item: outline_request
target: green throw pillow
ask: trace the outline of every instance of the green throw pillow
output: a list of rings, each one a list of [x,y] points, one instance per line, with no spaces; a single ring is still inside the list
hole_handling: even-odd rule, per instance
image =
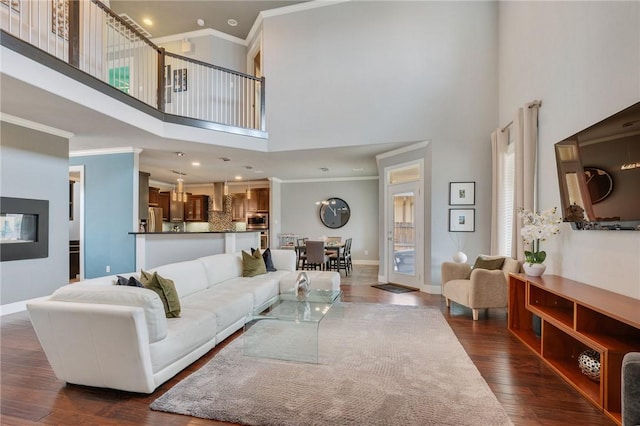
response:
[[[502,269],[505,259],[504,257],[487,259],[480,256],[476,259],[473,269],[480,269],[495,270]]]
[[[256,251],[252,255],[242,250],[243,266],[243,277],[252,277],[257,275],[266,274],[267,272],[264,260],[259,250],[254,250]]]
[[[173,281],[161,276],[155,272],[151,273],[149,272],[141,271],[141,281],[146,288],[155,291],[159,296],[164,306],[165,314],[167,318],[176,318],[180,317],[181,308],[178,294]]]

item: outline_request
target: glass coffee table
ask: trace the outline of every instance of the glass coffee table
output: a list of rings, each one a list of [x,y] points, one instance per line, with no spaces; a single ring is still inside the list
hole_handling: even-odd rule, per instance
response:
[[[311,363],[318,363],[318,334],[320,322],[340,299],[342,292],[338,290],[331,290],[313,289],[304,300],[299,300],[293,289],[276,296],[257,307],[247,317],[243,333],[244,347],[244,354],[248,356],[279,359],[284,360]]]

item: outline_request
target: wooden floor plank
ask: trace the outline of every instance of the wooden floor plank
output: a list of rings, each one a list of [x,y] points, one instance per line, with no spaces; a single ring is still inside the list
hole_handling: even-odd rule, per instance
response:
[[[343,300],[348,302],[430,306],[439,308],[466,351],[516,426],[525,425],[615,425],[612,421],[560,378],[534,354],[507,331],[506,309],[497,309],[481,312],[479,321],[471,321],[471,310],[455,304],[448,310],[441,296],[416,292],[393,294],[370,286],[377,283],[378,267],[356,265],[354,273],[342,278]],[[241,335],[239,331],[164,384],[151,395],[138,394],[66,384],[56,379],[45,357],[26,313],[22,312],[2,317],[0,321],[0,424],[9,426],[41,424],[60,425],[177,425],[216,426],[224,423],[149,410],[149,404],[184,378],[203,366],[231,341]]]

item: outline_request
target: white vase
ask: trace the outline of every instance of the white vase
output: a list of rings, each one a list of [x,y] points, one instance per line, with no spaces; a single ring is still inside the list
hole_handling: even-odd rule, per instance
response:
[[[460,251],[453,256],[453,258],[454,262],[459,263],[465,263],[467,260],[467,256],[464,252]]]
[[[533,276],[537,277],[542,275],[546,269],[546,265],[537,263],[524,263],[523,266],[524,272],[525,270],[526,275]]]

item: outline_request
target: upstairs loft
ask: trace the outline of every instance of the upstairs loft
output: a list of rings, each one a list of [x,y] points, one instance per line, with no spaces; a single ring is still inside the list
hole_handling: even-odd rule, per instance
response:
[[[161,136],[171,137],[172,123],[182,128],[186,126],[238,135],[241,147],[265,150],[267,136],[265,121],[265,78],[253,76],[168,52],[153,43],[134,27],[97,0],[59,0],[47,1],[25,0],[0,0],[0,15],[1,44],[10,59],[3,57],[2,73],[31,84],[28,74],[12,58],[28,59],[35,65],[41,65],[94,89],[98,92],[167,124],[148,126],[154,128],[163,127],[160,131],[151,131]],[[42,82],[42,90],[53,90]],[[211,138],[194,136],[193,141]]]

